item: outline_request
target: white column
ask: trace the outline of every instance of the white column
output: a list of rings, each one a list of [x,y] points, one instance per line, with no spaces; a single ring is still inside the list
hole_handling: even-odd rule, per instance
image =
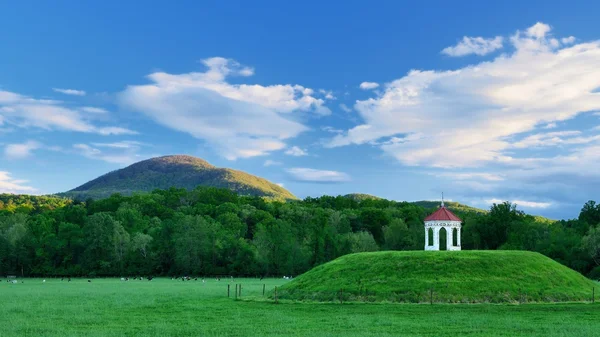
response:
[[[458,227],[457,232],[457,244],[459,248],[460,251],[461,247],[460,249],[461,245],[461,227]]]
[[[453,235],[453,229],[451,226],[450,228],[446,228],[446,232],[447,240],[446,238],[447,244],[446,250],[452,250],[453,244],[453,239],[452,241]]]
[[[440,227],[434,227],[434,243],[433,241],[434,246],[432,250],[439,250],[440,247],[439,236]]]
[[[429,229],[426,225],[425,228],[425,248],[423,249],[428,250],[429,240]]]

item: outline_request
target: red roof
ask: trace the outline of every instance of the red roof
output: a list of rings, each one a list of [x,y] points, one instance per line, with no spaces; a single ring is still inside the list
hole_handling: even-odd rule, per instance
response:
[[[436,211],[430,215],[425,218],[425,221],[463,221],[455,215],[449,210],[446,207],[442,206]]]

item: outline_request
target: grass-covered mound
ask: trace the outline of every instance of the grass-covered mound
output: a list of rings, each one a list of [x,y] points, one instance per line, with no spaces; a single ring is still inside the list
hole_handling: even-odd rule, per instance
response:
[[[580,274],[538,253],[523,251],[439,251],[435,252],[417,251],[404,252],[392,251],[388,252],[363,253],[347,255],[313,269],[278,289],[278,299],[324,301],[339,300],[341,294],[344,301],[382,301],[423,303],[428,302],[433,298],[433,302],[467,303],[490,302],[496,303],[507,302],[555,302],[591,300],[592,290],[595,284]]]

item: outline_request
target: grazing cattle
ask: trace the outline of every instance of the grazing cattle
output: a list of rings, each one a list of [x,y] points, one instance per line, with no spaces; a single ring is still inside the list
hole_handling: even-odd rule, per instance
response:
[[[122,278],[119,280],[124,281],[125,281],[125,278]]]
[[[19,283],[15,280],[11,281],[12,284],[16,284]]]
[[[41,282],[45,283],[47,281],[45,279]]]
[[[89,278],[87,282],[90,283],[92,282]]]

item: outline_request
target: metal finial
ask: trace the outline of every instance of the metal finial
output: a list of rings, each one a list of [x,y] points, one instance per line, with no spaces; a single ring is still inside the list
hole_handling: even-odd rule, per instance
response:
[[[442,196],[441,207],[444,207],[444,200],[443,193],[442,191]]]

